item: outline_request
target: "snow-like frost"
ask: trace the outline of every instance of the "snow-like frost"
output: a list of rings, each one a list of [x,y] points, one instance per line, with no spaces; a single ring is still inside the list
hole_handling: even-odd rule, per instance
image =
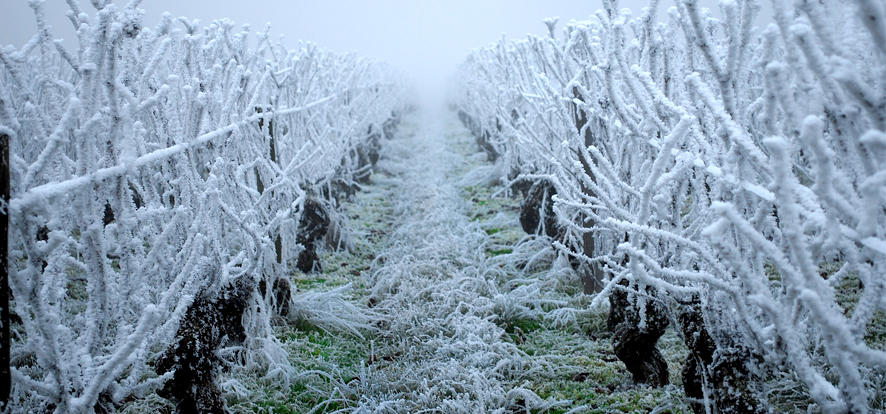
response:
[[[393,183],[395,228],[389,236],[388,246],[380,252],[369,278],[375,311],[386,316],[376,336],[371,358],[355,381],[340,385],[336,394],[317,408],[334,401],[347,407],[336,412],[388,412],[507,413],[523,404],[530,410],[553,408],[567,402],[543,399],[519,385],[522,380],[550,370],[550,366],[532,361],[509,340],[503,326],[513,319],[541,317],[539,302],[545,299],[538,287],[527,283],[517,288],[504,279],[495,257],[487,259],[485,248],[486,233],[466,216],[466,206],[453,171],[460,163],[459,156],[449,150],[440,120],[425,118],[418,121],[421,127],[405,133],[406,137],[391,142],[386,150],[389,158],[382,160],[382,168],[394,174]],[[482,167],[466,174],[462,185],[474,180],[485,181],[490,168]]]
[[[756,368],[771,378],[788,366],[823,412],[869,412],[882,374],[882,344],[872,345],[865,338],[872,320],[885,317],[882,297],[886,290],[886,196],[884,89],[886,24],[881,1],[773,2],[775,23],[760,32],[752,24],[760,9],[758,0],[721,1],[722,19],[712,18],[696,0],[681,0],[659,21],[654,20],[656,1],[636,19],[609,1],[587,21],[567,24],[561,34],[500,43],[474,52],[461,67],[459,107],[478,136],[488,134],[507,171],[519,171],[523,177],[548,176],[556,185],[555,210],[569,234],[554,247],[583,261],[604,265],[603,289],[591,304],[601,305],[623,277],[637,286],[653,286],[657,296],[677,308],[680,300],[699,294],[712,335],[723,343],[739,339],[763,357]],[[861,282],[859,302],[849,313],[838,301],[840,283],[851,275]],[[583,233],[592,232],[594,252],[582,255]]]
[[[77,33],[72,50],[54,40],[43,18],[43,2],[33,1],[38,33],[20,49],[6,48],[0,53],[0,130],[10,135],[12,190],[10,205],[10,277],[15,314],[20,318],[12,348],[13,410],[42,411],[51,406],[59,413],[93,412],[97,404],[110,409],[128,399],[145,397],[170,377],[153,373],[152,362],[174,342],[180,321],[197,295],[211,295],[226,284],[244,278],[269,282],[288,276],[302,247],[296,242],[304,201],[315,196],[332,209],[336,203],[331,189],[336,182],[350,184],[360,163],[356,149],[405,105],[398,75],[383,65],[350,55],[338,55],[307,43],[292,51],[269,40],[269,32],[259,33],[253,48],[248,26],[239,29],[226,19],[205,24],[165,15],[156,28],[144,27],[138,0],[121,6],[109,1],[93,1],[91,15],[69,0],[69,18]],[[271,303],[255,290],[242,322],[248,339],[241,346],[220,350],[220,355],[246,354],[229,362],[285,381],[294,374],[284,350],[271,332]],[[337,292],[294,296],[296,314],[325,328],[353,330],[367,325],[366,316],[349,307]]]

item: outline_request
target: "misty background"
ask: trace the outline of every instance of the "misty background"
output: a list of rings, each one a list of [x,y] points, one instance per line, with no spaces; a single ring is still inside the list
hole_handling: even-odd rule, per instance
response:
[[[496,42],[504,36],[511,39],[524,37],[530,33],[544,36],[547,32],[542,20],[549,17],[559,17],[558,29],[571,20],[584,20],[603,6],[600,0],[256,0],[143,0],[140,7],[145,10],[144,23],[149,27],[156,25],[165,11],[175,17],[184,16],[207,24],[216,19],[229,18],[238,25],[249,24],[253,33],[263,31],[267,23],[271,25],[273,38],[283,37],[283,43],[293,48],[298,47],[300,40],[309,41],[337,52],[354,52],[362,56],[386,62],[403,71],[427,95],[440,96],[444,91],[446,79],[471,50]],[[0,46],[12,45],[18,48],[37,32],[33,14],[27,0],[0,0]],[[63,38],[68,48],[73,48],[74,30],[65,15],[69,9],[65,0],[45,0],[43,7],[54,38]],[[649,0],[621,0],[618,7],[631,9],[636,17]],[[761,29],[769,18],[769,1],[763,1],[764,9],[756,25]],[[676,0],[661,0],[657,14],[663,17]],[[719,16],[718,0],[701,0],[701,4]],[[81,10],[91,14],[95,11],[88,2],[80,0]]]

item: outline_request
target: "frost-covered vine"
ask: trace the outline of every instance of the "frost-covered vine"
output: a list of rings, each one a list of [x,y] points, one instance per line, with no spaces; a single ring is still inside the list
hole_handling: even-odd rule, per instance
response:
[[[720,345],[736,339],[762,358],[747,361],[770,378],[784,367],[807,386],[808,393],[823,412],[868,412],[872,393],[882,385],[872,381],[886,369],[886,352],[864,341],[870,321],[886,310],[886,213],[886,64],[884,3],[876,1],[795,1],[792,6],[773,0],[774,22],[760,30],[752,25],[761,7],[758,0],[721,0],[719,19],[693,0],[678,0],[660,17],[655,17],[660,1],[652,0],[639,17],[618,8],[617,1],[604,0],[605,7],[586,21],[569,23],[559,34],[549,20],[550,36],[496,44],[471,55],[461,69],[462,93],[457,105],[469,118],[470,126],[492,146],[508,170],[550,179],[556,187],[555,210],[568,235],[556,244],[562,253],[602,267],[599,302],[615,289],[628,289],[641,310],[652,300],[674,304],[698,295],[703,303],[705,324]],[[860,296],[851,311],[838,303],[836,289],[847,277],[859,279]]]
[[[39,31],[25,46],[0,50],[0,130],[11,137],[10,276],[15,315],[19,318],[12,350],[14,404],[26,411],[49,406],[57,412],[92,412],[95,406],[145,395],[171,377],[152,372],[153,361],[173,341],[180,322],[196,296],[242,279],[271,281],[286,274],[303,247],[296,243],[300,215],[309,196],[331,197],[328,189],[336,182],[350,183],[361,164],[356,154],[372,131],[381,129],[403,102],[396,76],[386,67],[348,55],[333,54],[309,43],[291,51],[270,40],[267,30],[250,38],[248,25],[240,29],[224,19],[202,27],[196,21],[166,16],[156,28],[143,27],[138,0],[121,7],[109,1],[92,0],[92,15],[70,0],[68,17],[78,36],[73,44],[54,39],[43,17],[42,1],[31,1]],[[270,332],[271,299],[253,293],[244,321],[246,356],[236,361],[285,379],[293,370]]]

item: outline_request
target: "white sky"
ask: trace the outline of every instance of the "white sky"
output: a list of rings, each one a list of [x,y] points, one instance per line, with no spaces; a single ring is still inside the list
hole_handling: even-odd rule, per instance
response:
[[[143,0],[140,7],[146,10],[145,23],[152,27],[166,10],[173,15],[199,19],[205,24],[219,18],[230,18],[238,24],[250,23],[253,33],[263,29],[266,23],[272,24],[272,34],[284,36],[284,42],[294,47],[299,39],[308,40],[336,51],[356,53],[393,64],[420,82],[439,84],[473,49],[495,42],[505,33],[511,38],[520,38],[529,33],[543,34],[547,31],[541,21],[547,17],[560,17],[561,27],[564,22],[584,19],[603,5],[599,0],[216,0]],[[17,47],[26,42],[35,31],[33,15],[25,0],[0,0],[0,45],[12,44]],[[45,10],[55,38],[74,39],[73,30],[64,15],[68,8],[64,0],[45,0]],[[631,9],[636,16],[648,0],[622,0],[618,6]],[[661,17],[675,0],[662,0],[658,12]],[[78,0],[83,10],[91,14],[94,10],[88,0]],[[702,5],[716,9],[717,0],[701,0]]]

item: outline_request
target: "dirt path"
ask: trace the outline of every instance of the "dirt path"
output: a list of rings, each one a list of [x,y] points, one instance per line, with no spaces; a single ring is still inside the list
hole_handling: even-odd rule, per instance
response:
[[[389,244],[380,255],[379,265],[373,268],[369,280],[372,300],[377,310],[390,317],[377,338],[376,362],[370,365],[360,385],[364,389],[359,406],[371,410],[383,407],[392,412],[417,412],[427,409],[438,409],[444,412],[491,412],[518,405],[517,401],[535,397],[517,385],[521,380],[535,375],[541,367],[534,366],[509,338],[496,316],[508,307],[506,295],[499,288],[497,268],[490,268],[486,248],[487,234],[478,222],[469,217],[469,207],[458,186],[465,164],[464,156],[455,151],[461,131],[453,127],[451,119],[424,118],[419,121],[416,133],[395,143],[387,167],[402,179],[395,188],[394,213],[396,221]]]
[[[501,195],[501,187],[490,179],[498,174],[453,115],[433,116],[414,114],[405,120],[396,138],[386,142],[383,157],[369,184],[342,208],[352,231],[350,251],[323,252],[323,273],[293,275],[305,316],[279,328],[278,335],[291,356],[293,367],[303,375],[285,388],[254,383],[264,394],[264,403],[248,397],[239,407],[272,412],[378,412],[382,413],[648,412],[655,407],[679,406],[680,391],[674,386],[656,390],[634,386],[610,349],[603,310],[587,311],[588,298],[579,294],[580,283],[564,263],[557,260],[547,241],[526,236],[518,225],[519,200]],[[315,323],[325,316],[310,313],[313,306],[353,317],[340,325]],[[673,333],[663,339],[669,361],[679,361],[684,356]],[[338,288],[339,296],[305,297]],[[362,327],[358,336],[340,327],[349,324]],[[680,373],[674,366],[671,377],[676,381]]]

